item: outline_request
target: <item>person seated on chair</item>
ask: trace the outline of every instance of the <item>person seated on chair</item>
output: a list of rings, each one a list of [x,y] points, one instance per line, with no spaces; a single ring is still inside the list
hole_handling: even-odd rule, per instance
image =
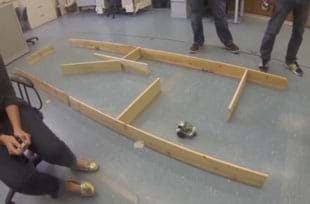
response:
[[[63,180],[48,174],[39,172],[32,162],[26,162],[25,157],[22,156],[21,145],[18,141],[26,141],[30,144],[28,149],[39,155],[42,160],[52,164],[58,165],[70,168],[73,170],[81,171],[94,172],[99,170],[99,166],[96,162],[89,160],[79,160],[65,143],[58,138],[46,125],[42,120],[40,113],[32,107],[19,103],[15,95],[14,90],[7,73],[6,68],[0,54],[0,180],[15,191],[21,193],[31,195],[51,195],[54,199],[62,192],[72,192],[84,197],[90,197],[95,195],[95,188],[90,182],[81,182],[73,180]]]

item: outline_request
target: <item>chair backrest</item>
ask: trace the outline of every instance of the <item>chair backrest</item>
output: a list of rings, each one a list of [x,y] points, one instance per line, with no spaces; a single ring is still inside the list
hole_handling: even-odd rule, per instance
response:
[[[21,99],[23,103],[27,103],[30,106],[38,110],[38,111],[42,109],[43,105],[43,103],[41,97],[35,87],[33,83],[29,79],[19,76],[15,74],[10,74],[10,80],[14,83],[16,83],[18,90],[20,99]],[[33,91],[37,97],[39,104],[38,106],[34,107],[32,102],[29,96],[29,92],[28,91],[29,89]]]

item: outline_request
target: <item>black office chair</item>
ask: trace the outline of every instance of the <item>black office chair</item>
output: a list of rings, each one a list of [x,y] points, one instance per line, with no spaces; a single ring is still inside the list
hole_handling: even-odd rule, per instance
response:
[[[121,13],[122,11],[122,5],[121,0],[110,0],[108,1],[109,5],[108,9],[106,10],[108,18],[110,14],[111,15],[112,15],[113,20],[114,19],[116,14]]]
[[[12,83],[16,85],[18,90],[19,96],[19,98],[23,104],[30,106],[35,109],[39,112],[42,120],[43,120],[43,114],[39,111],[42,109],[43,103],[41,98],[33,83],[29,80],[23,77],[18,76],[14,74],[9,76]],[[31,162],[36,166],[42,161],[40,157],[37,155],[28,150],[23,156],[22,156],[26,163],[27,162]],[[15,204],[12,200],[16,192],[15,189],[9,189],[9,191],[7,195],[5,200],[5,204]],[[32,105],[31,100],[29,96],[28,90],[32,90],[36,95],[38,99],[39,104],[36,107]]]

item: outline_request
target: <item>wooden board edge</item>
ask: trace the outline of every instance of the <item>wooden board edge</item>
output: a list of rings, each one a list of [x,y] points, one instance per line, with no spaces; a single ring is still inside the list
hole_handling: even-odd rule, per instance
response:
[[[130,52],[136,48],[136,47],[124,44],[115,43],[102,41],[89,40],[83,39],[76,39],[72,38],[68,40],[70,45],[70,46],[80,48],[85,48],[99,50],[117,53],[126,54]]]
[[[111,59],[118,60],[122,63],[124,71],[130,72],[136,74],[147,76],[150,75],[150,70],[148,64],[131,60],[129,60],[121,58],[111,56],[97,53],[94,53],[95,57],[98,59],[102,59],[106,60]]]
[[[122,71],[122,66],[119,60],[108,60],[104,61],[94,61],[77,63],[63,64],[60,65],[61,68],[64,75],[74,75],[83,74],[107,72],[115,72]]]
[[[135,98],[133,102],[129,104],[126,108],[117,118],[119,120],[124,122],[128,124],[132,123],[154,100],[160,93],[161,91],[160,83],[160,79],[158,77],[154,82],[147,87],[139,96]]]
[[[230,121],[236,109],[241,95],[246,85],[248,76],[248,70],[245,70],[245,71],[242,77],[234,94],[227,109],[227,121]]]
[[[262,72],[240,66],[216,61],[212,60],[195,57],[182,54],[173,53],[173,52],[162,51],[144,48],[141,48],[141,54],[143,58],[150,60],[167,63],[193,69],[198,70],[204,71],[228,77],[241,79],[243,74],[245,70],[249,70],[248,77],[249,81],[257,84],[271,88],[283,90],[287,89],[288,85],[288,81],[287,78],[277,75]]]
[[[254,83],[264,86],[281,90],[286,90],[288,87],[288,79],[285,77],[268,73],[266,73],[259,71],[251,69],[248,69],[248,81]]]
[[[27,63],[30,64],[30,65],[35,63],[45,58],[53,53],[54,53],[55,49],[54,46],[50,45],[48,45],[48,46],[37,51],[33,53],[29,56],[26,59]]]
[[[96,53],[94,53],[94,55],[99,61],[99,59],[102,60],[117,60],[121,61],[123,59],[121,58],[112,56],[104,54]]]
[[[123,57],[123,59],[126,59],[136,61],[140,59],[141,57],[141,50],[140,52],[141,48],[139,47],[136,48]]]
[[[69,105],[69,96],[63,91],[41,80],[33,75],[26,72],[22,70],[17,68],[15,72],[18,76],[24,77],[32,81],[35,87],[39,90],[41,90],[47,93],[50,97],[58,99],[58,100],[67,105]]]

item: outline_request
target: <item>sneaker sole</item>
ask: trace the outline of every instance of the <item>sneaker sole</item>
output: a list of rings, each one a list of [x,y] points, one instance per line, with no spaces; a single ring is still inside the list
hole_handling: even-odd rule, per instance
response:
[[[270,67],[269,64],[265,64],[267,65],[266,68],[262,68],[262,64],[261,63],[258,67],[258,69],[262,72],[268,73],[266,72],[268,72]]]
[[[239,54],[240,52],[240,50],[236,50],[238,51],[231,51],[231,53],[235,54]]]
[[[194,51],[190,50],[189,52],[190,54],[194,54],[198,52],[199,50]]]
[[[236,50],[234,51],[229,49],[229,48],[226,47],[224,48],[234,54],[239,54],[240,52],[240,50]]]
[[[293,70],[291,70],[287,64],[284,64],[284,67],[295,75],[301,77],[304,75],[302,74],[300,74],[296,72]]]
[[[205,49],[205,46],[200,46],[198,50],[195,51],[191,50],[189,52],[190,54],[194,54],[200,51]]]

